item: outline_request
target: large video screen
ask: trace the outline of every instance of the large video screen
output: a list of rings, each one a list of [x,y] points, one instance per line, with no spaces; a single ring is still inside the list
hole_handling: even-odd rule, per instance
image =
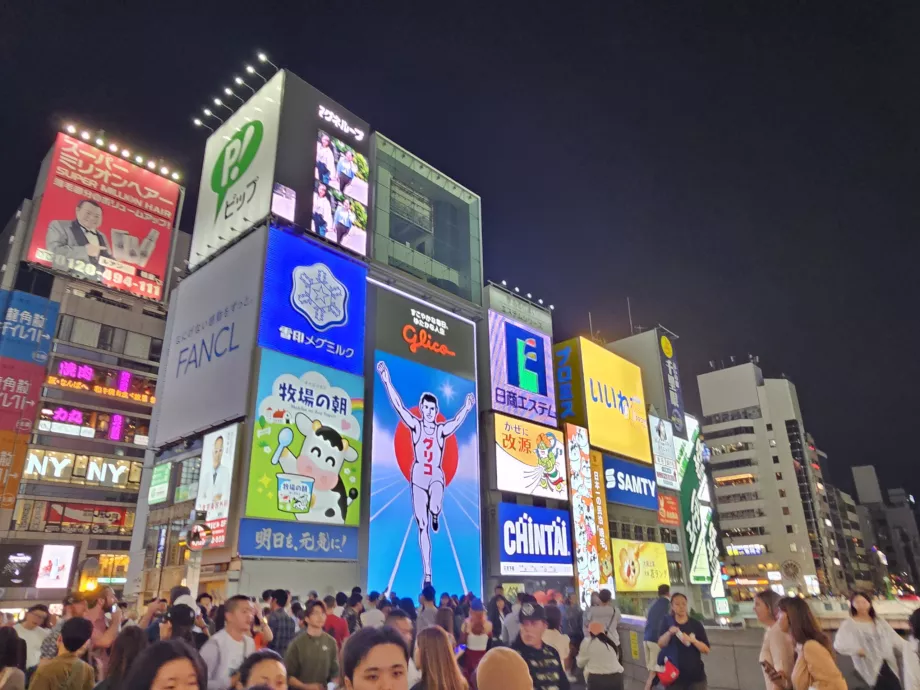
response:
[[[227,521],[231,499],[231,489],[239,425],[234,424],[204,435],[202,443],[202,454],[203,462],[201,467],[195,509],[206,513],[206,522],[212,533],[212,540],[207,548],[219,548],[225,545]]]
[[[56,139],[49,175],[44,187],[28,253],[28,261],[110,288],[157,301],[162,300],[174,225],[179,207],[180,185],[125,159],[62,133]]]
[[[480,490],[475,365],[475,326],[430,305],[382,288],[377,290],[377,349],[374,354],[374,403],[368,570],[368,587],[381,591],[394,590],[414,598],[424,584],[431,583],[438,591],[481,592]]]
[[[315,180],[311,229],[315,233],[358,254],[366,255],[368,214],[369,178],[369,165],[366,157],[340,138],[331,135],[321,128],[317,134]]]

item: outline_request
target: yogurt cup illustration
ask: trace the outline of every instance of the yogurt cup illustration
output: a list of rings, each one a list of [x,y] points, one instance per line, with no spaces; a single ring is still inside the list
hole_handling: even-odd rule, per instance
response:
[[[314,487],[314,479],[302,475],[281,473],[277,475],[277,495],[279,511],[293,514],[309,512],[312,500]]]

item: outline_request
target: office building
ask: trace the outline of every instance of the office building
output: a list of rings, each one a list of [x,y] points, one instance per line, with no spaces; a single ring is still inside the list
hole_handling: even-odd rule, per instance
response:
[[[818,487],[821,475],[808,460],[803,418],[794,384],[786,378],[765,379],[759,366],[751,362],[709,372],[698,376],[703,413],[703,434],[712,451],[711,464],[716,503],[724,544],[729,560],[727,571],[732,577],[727,583],[736,599],[748,599],[757,588],[767,583],[777,585],[787,592],[816,594],[829,588],[826,561],[830,515],[823,492]]]
[[[861,529],[856,503],[852,496],[831,485],[826,485],[828,500],[834,532],[833,533],[832,558],[836,582],[834,592],[838,594],[857,590],[871,591],[881,587],[881,577],[873,563],[870,553],[867,553],[867,541]]]

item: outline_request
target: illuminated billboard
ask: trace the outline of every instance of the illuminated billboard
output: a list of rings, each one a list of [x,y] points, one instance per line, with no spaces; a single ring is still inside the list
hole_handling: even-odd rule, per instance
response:
[[[316,138],[316,162],[311,225],[311,231],[333,243],[362,255],[366,254],[367,240],[369,177],[370,170],[367,157],[337,136],[330,135],[325,129],[319,129]]]
[[[205,435],[202,442],[202,458],[195,509],[206,513],[205,521],[211,530],[212,540],[207,548],[220,548],[225,546],[227,521],[231,499],[231,485],[237,446],[239,424],[234,424]]]
[[[271,208],[281,105],[285,73],[279,71],[210,135],[206,143],[189,260],[189,268],[194,268],[269,215]]]
[[[572,559],[570,521],[569,511],[501,502],[497,508],[499,535],[499,558],[501,575],[544,576],[548,575],[571,576],[574,572]]]
[[[676,356],[671,338],[662,330],[657,328],[659,356],[665,390],[665,397],[667,417],[673,425],[674,434],[683,439],[689,439],[685,425],[685,420],[681,380]]]
[[[591,594],[600,590],[602,580],[601,551],[609,554],[606,526],[601,524],[600,507],[595,504],[595,493],[588,435],[586,429],[567,423],[565,429],[567,458],[571,503],[575,572],[581,606],[586,610],[591,604]],[[613,579],[608,555],[604,580]],[[603,540],[603,549],[599,544]]]
[[[497,490],[560,500],[567,500],[567,490],[564,443],[562,432],[517,419],[496,414],[494,418]]]
[[[363,378],[269,350],[263,350],[256,397],[255,424],[251,450],[246,515],[250,517],[313,523],[327,523],[354,526],[359,525],[362,466],[363,395],[364,391]]]
[[[2,307],[3,322],[0,328],[0,356],[19,360],[28,363],[44,364],[47,360],[51,347],[51,341],[56,330],[60,303],[26,292],[0,290],[0,307]]]
[[[669,569],[666,549],[664,544],[612,539],[612,548],[614,556],[616,584],[619,592],[657,592],[660,585],[670,585]]]
[[[91,392],[97,395],[150,405],[154,405],[156,401],[155,394],[156,383],[153,379],[124,370],[112,369],[68,359],[56,361],[45,379],[46,385],[64,389]]]
[[[676,491],[680,490],[680,483],[676,461],[674,437],[672,423],[650,414],[648,418],[650,427],[651,444],[657,482],[659,486]]]
[[[344,255],[314,241],[272,228],[269,237],[264,277],[259,335],[259,344],[268,348],[358,375],[363,375],[367,267]]]
[[[154,505],[166,502],[168,498],[168,491],[170,479],[171,467],[171,463],[163,463],[153,468],[148,494],[148,505]]]
[[[45,182],[26,260],[65,274],[137,296],[159,301],[163,298],[163,288],[167,275],[173,230],[179,209],[180,185],[154,172],[76,138],[60,133],[53,150],[48,178]]]
[[[491,387],[492,408],[496,411],[555,426],[556,422],[556,408],[554,384],[552,373],[552,350],[551,337],[511,319],[495,311],[489,310],[489,328]]]
[[[557,413],[560,420],[587,427],[590,433],[592,446],[632,459],[652,464],[647,417],[640,368],[589,340],[579,337],[557,344],[554,350],[558,405]]]
[[[680,499],[681,512],[689,556],[690,568],[689,578],[692,584],[710,584],[713,576],[708,545],[710,524],[712,519],[712,509],[703,504],[709,500],[708,482],[702,458],[702,447],[699,425],[696,419],[687,415],[684,420],[689,441],[678,438],[674,439],[677,456],[678,471],[681,478]]]
[[[481,593],[481,564],[479,450],[476,405],[475,326],[434,306],[380,287],[375,291],[377,324],[374,381],[372,472],[370,507],[368,582],[380,590],[417,592],[421,584],[434,582],[439,590]]]
[[[591,453],[603,458],[596,462],[602,462],[604,469],[605,489],[607,501],[648,510],[658,510],[657,486],[653,469],[607,455],[603,455],[596,450]]]

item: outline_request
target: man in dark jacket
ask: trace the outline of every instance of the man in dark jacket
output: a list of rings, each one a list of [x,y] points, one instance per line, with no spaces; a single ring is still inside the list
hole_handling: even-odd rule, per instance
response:
[[[543,634],[547,628],[545,610],[539,604],[527,602],[522,605],[518,615],[520,623],[520,633],[511,646],[527,662],[535,690],[569,690],[570,685],[561,660],[557,651],[543,642]]]

